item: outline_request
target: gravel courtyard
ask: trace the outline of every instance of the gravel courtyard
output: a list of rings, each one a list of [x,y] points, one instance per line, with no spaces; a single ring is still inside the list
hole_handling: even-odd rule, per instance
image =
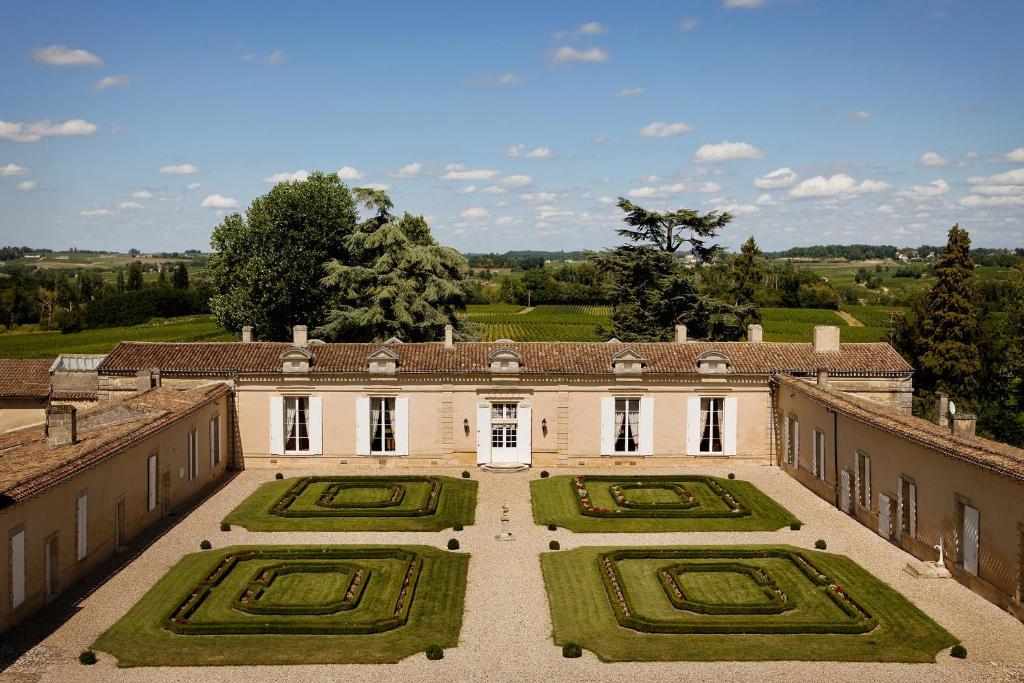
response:
[[[182,519],[142,554],[81,602],[79,611],[0,675],[0,681],[138,680],[143,681],[297,681],[342,679],[396,681],[479,680],[634,680],[638,681],[721,680],[999,680],[1024,681],[1024,625],[952,580],[917,580],[902,571],[911,557],[819,499],[778,469],[749,465],[735,468],[737,477],[753,483],[805,522],[801,531],[626,534],[577,534],[533,525],[529,501],[529,482],[540,470],[511,474],[473,473],[480,482],[477,524],[459,532],[417,532],[255,533],[236,528],[227,533],[219,531],[220,520],[260,484],[274,477],[274,470],[248,470]],[[602,663],[587,651],[581,659],[564,659],[550,639],[551,625],[538,557],[554,538],[566,549],[587,545],[626,545],[782,543],[811,548],[818,537],[828,540],[828,551],[847,555],[905,596],[965,643],[969,659],[956,660],[941,652],[935,665],[782,662],[720,663]],[[112,656],[99,652],[100,663],[89,668],[78,664],[77,654],[118,619],[184,554],[197,551],[200,539],[209,538],[216,547],[236,544],[417,543],[443,547],[452,535],[460,539],[462,550],[472,554],[460,646],[446,651],[444,660],[430,663],[421,653],[394,665],[118,669]],[[509,504],[515,542],[496,542],[501,504]],[[701,467],[684,472],[725,476],[729,469]],[[408,470],[344,470],[344,474],[404,473]],[[434,470],[429,472],[457,476],[461,470]],[[587,470],[587,474],[613,473],[622,469]],[[288,476],[315,473],[288,470]]]

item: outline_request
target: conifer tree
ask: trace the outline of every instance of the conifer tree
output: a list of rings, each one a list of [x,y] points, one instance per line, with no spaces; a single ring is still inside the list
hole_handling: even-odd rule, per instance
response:
[[[733,290],[737,303],[752,304],[756,303],[756,294],[762,283],[766,269],[766,262],[753,236],[751,236],[742,244],[740,253],[733,259],[732,268]]]
[[[944,390],[957,397],[970,398],[977,396],[982,366],[977,345],[981,331],[974,262],[970,255],[970,238],[966,231],[955,225],[949,231],[948,243],[934,269],[936,281],[931,290],[916,299],[910,315],[898,321],[895,330],[895,341],[900,350],[915,367],[917,374],[915,384],[926,390]]]

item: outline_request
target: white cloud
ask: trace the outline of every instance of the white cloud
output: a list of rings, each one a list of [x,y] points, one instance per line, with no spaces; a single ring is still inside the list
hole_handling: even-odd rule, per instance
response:
[[[477,87],[504,86],[517,84],[523,81],[522,77],[514,73],[508,72],[494,76],[486,76],[470,78],[463,81],[463,85]]]
[[[645,94],[645,88],[641,87],[636,87],[632,88],[625,88],[617,92],[615,96],[619,98],[625,98],[639,96]]]
[[[268,56],[266,60],[266,64],[276,65],[284,62],[285,58],[283,54],[280,50],[273,50]]]
[[[84,217],[112,217],[117,215],[117,212],[108,208],[100,207],[81,211],[80,215]]]
[[[891,205],[887,204],[880,204],[876,209],[877,212],[885,214],[894,214],[894,209]]]
[[[507,147],[503,155],[510,158],[526,157],[524,158],[549,158],[554,155],[551,149],[543,146],[528,150],[524,144],[519,144]]]
[[[93,86],[93,91],[98,92],[111,87],[120,87],[129,85],[132,81],[128,75],[111,75],[99,79]]]
[[[703,192],[707,193],[718,192],[722,189],[719,184],[712,182],[705,182],[696,184],[692,184],[688,182],[676,182],[657,186],[645,186],[629,190],[627,194],[636,198],[662,198],[687,192]]]
[[[185,187],[185,191],[192,191],[198,189],[202,187],[201,183],[197,182],[194,182],[189,184]]]
[[[668,122],[653,122],[640,129],[639,134],[641,136],[662,138],[675,136],[695,130],[695,126],[681,122]]]
[[[981,196],[973,194],[963,197],[958,203],[964,207],[1009,207],[1024,206],[1024,195],[1016,196]]]
[[[606,51],[596,47],[579,49],[569,46],[562,46],[553,51],[550,56],[552,60],[557,63],[565,63],[578,61],[583,62],[603,62],[608,60],[609,56]]]
[[[96,55],[83,49],[74,49],[61,45],[51,45],[46,47],[34,49],[31,54],[34,60],[54,66],[98,66],[104,63],[102,59]]]
[[[790,196],[797,198],[821,198],[847,196],[881,192],[888,190],[890,186],[884,182],[872,180],[865,180],[859,183],[847,174],[837,174],[828,178],[817,176],[803,181],[789,191]]]
[[[606,196],[602,196],[597,199],[598,203],[609,205],[618,203],[614,197]]]
[[[97,126],[82,119],[73,119],[60,123],[54,124],[48,118],[32,123],[0,121],[0,138],[18,142],[35,142],[47,137],[91,135],[96,132]]]
[[[147,208],[142,204],[138,202],[125,201],[118,204],[118,208],[124,210],[139,210]]]
[[[344,166],[337,171],[337,175],[340,180],[347,181],[359,180],[364,177],[364,173],[350,166]]]
[[[694,156],[694,160],[700,162],[722,162],[734,159],[759,159],[763,157],[763,152],[746,142],[738,142],[724,141],[717,144],[705,144],[698,149]]]
[[[38,189],[39,185],[38,181],[28,180],[20,183],[15,187],[19,191],[32,191]]]
[[[131,194],[131,197],[135,199],[148,199],[152,197],[152,192],[145,190],[136,191]]]
[[[502,216],[493,221],[497,225],[510,225],[516,223],[518,219],[508,216]]]
[[[610,30],[599,22],[595,21],[591,21],[583,24],[576,30],[576,33],[582,35],[602,35],[610,32]]]
[[[461,164],[450,164],[444,167],[445,172],[440,178],[444,180],[487,180],[500,175],[499,171],[483,169],[469,169]]]
[[[463,187],[457,190],[457,193],[462,194],[470,194],[476,192],[476,186],[471,184]]]
[[[471,207],[464,210],[460,213],[460,216],[467,219],[480,219],[489,217],[489,212],[484,207]]]
[[[754,180],[754,186],[760,189],[783,189],[791,187],[796,183],[797,175],[793,170],[788,167],[782,167]]]
[[[528,203],[547,203],[559,200],[563,195],[558,193],[546,192],[536,192],[532,193],[524,193],[520,194],[520,199]]]
[[[503,194],[507,191],[506,189],[496,185],[490,185],[485,187],[480,191],[483,193],[492,195]]]
[[[9,163],[0,167],[0,177],[5,177],[22,175],[26,175],[30,174],[30,169],[11,163]]]
[[[304,181],[308,179],[309,175],[307,171],[302,169],[292,172],[280,172],[263,178],[264,183],[277,184],[282,182],[297,181]]]
[[[194,174],[199,172],[199,167],[190,163],[186,163],[182,164],[164,166],[159,169],[159,173],[165,174],[184,175]]]
[[[754,203],[759,206],[773,206],[778,203],[770,193],[761,193],[757,198]]]
[[[238,208],[239,204],[237,200],[233,198],[223,196],[219,194],[212,194],[203,199],[200,205],[204,208],[227,209]]]
[[[968,178],[967,182],[972,185],[1024,185],[1024,168],[1020,168],[990,176],[975,176]]]
[[[979,195],[996,196],[1024,195],[1024,185],[976,185],[971,187],[971,193]]]
[[[602,144],[608,140],[608,134],[602,133],[597,135],[593,139],[594,144]]]
[[[685,31],[689,31],[693,29],[698,25],[699,21],[697,18],[691,18],[685,18],[680,21],[680,28]]]
[[[509,187],[518,188],[530,186],[533,182],[532,177],[525,175],[512,175],[505,178],[501,181],[504,186]]]
[[[1024,163],[1024,147],[1018,147],[1003,155],[996,157],[994,161],[1017,163]]]
[[[847,117],[847,121],[851,123],[863,122],[872,119],[872,113],[870,112],[861,110],[854,113]]]
[[[921,155],[917,162],[917,165],[927,167],[948,167],[953,165],[952,161],[935,152],[930,151]]]
[[[374,182],[361,185],[361,187],[373,190],[384,191],[389,191],[391,188],[390,184]]]
[[[411,177],[416,176],[422,172],[422,165],[418,162],[414,162],[405,165],[399,169],[396,175],[399,177]]]
[[[759,206],[752,204],[730,203],[723,205],[714,207],[714,210],[721,212],[727,212],[733,215],[748,215],[758,213],[760,210]]]
[[[942,179],[938,179],[927,185],[921,186],[914,186],[896,191],[893,194],[898,197],[911,200],[918,201],[945,196],[949,192],[950,187],[946,181]]]
[[[756,8],[766,5],[768,0],[722,0],[722,6],[727,9],[744,8]]]

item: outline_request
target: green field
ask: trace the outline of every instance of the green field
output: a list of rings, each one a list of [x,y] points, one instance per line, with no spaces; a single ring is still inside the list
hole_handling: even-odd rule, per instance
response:
[[[526,308],[507,304],[470,305],[465,316],[480,328],[482,340],[510,339],[523,342],[540,341],[605,341],[606,337],[599,336],[596,331],[597,324],[609,325],[611,308],[607,306],[555,305],[540,305],[524,313],[516,313]]]
[[[121,667],[159,666],[382,663],[398,661],[434,645],[456,647],[461,626],[469,555],[423,546],[359,546],[299,545],[295,546],[236,546],[184,556],[130,611],[95,641],[94,648],[113,654]]]
[[[15,330],[0,334],[0,357],[41,358],[52,358],[61,353],[108,353],[121,341],[230,341],[238,338],[218,327],[208,315],[153,320],[145,325],[96,329],[66,334],[56,331],[40,332],[36,331],[26,332]]]
[[[223,519],[228,524],[242,526],[251,531],[437,531],[459,525],[474,524],[478,481],[441,476],[376,476],[352,477],[332,476],[328,477],[305,477],[271,481],[262,485]]]
[[[760,660],[933,662],[940,651],[958,640],[889,586],[877,579],[847,557],[786,546],[586,547],[540,555],[550,606],[555,644],[574,643],[593,652],[601,661],[756,661]]]
[[[897,309],[894,307],[869,306],[850,306],[843,309],[865,324],[864,328],[850,325],[834,311],[825,309],[775,308],[766,307],[759,309],[764,329],[764,340],[776,342],[801,342],[806,343],[812,340],[814,327],[818,325],[834,325],[840,327],[840,337],[842,342],[867,342],[888,341],[890,333],[888,315],[881,312]]]
[[[535,524],[554,525],[579,533],[632,533],[722,531],[774,531],[798,521],[793,515],[749,482],[701,476],[671,476],[587,475],[580,477],[589,505],[580,492],[576,474],[531,480],[531,498]],[[693,498],[684,505],[675,505],[672,494]],[[621,487],[624,502],[616,501],[614,486]],[[668,495],[667,504],[650,505]]]

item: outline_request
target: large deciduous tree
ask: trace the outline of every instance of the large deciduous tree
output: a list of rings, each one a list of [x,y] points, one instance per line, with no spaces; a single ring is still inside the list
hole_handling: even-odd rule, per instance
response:
[[[210,259],[209,272],[216,293],[211,300],[211,309],[217,322],[227,330],[237,331],[244,325],[252,325],[257,337],[269,340],[287,340],[293,325],[302,324],[316,327],[326,323],[332,288],[325,280],[328,262],[350,263],[349,238],[355,230],[358,218],[355,203],[349,190],[335,175],[318,172],[310,175],[307,180],[280,183],[264,195],[253,200],[244,217],[237,213],[230,214],[214,229],[211,242],[216,253]]]
[[[980,306],[973,260],[970,255],[970,237],[966,230],[955,225],[949,230],[948,242],[934,270],[936,281],[932,288],[916,300],[909,315],[897,321],[894,338],[899,349],[917,369],[916,385],[927,390],[941,389],[957,397],[970,398],[979,394],[982,367],[978,345],[981,334],[979,310]]]
[[[356,187],[354,193],[359,202],[374,214],[345,239],[345,247],[352,258],[348,261],[333,259],[326,266],[327,274],[322,283],[332,292],[326,322],[313,331],[316,335],[332,341],[382,341],[394,336],[409,342],[432,341],[443,338],[445,324],[451,324],[464,335],[466,331],[456,313],[465,309],[467,293],[465,279],[467,264],[458,251],[436,244],[423,217],[405,213],[400,220],[392,214],[393,203],[384,191]]]

